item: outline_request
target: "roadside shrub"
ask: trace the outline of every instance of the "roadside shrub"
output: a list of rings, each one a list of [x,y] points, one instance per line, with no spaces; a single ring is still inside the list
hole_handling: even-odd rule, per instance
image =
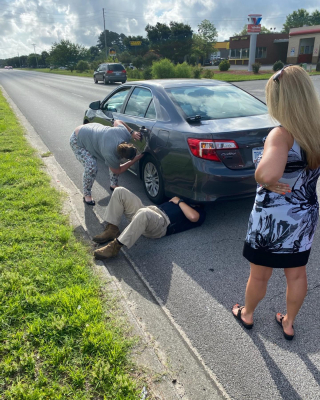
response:
[[[85,72],[83,71],[89,70],[89,65],[87,61],[81,60],[77,63],[76,68],[76,70],[80,72]]]
[[[152,67],[148,66],[150,67],[146,67],[143,71],[143,78],[147,80],[152,79]]]
[[[195,66],[197,63],[197,56],[193,55],[191,55],[189,59],[189,64]]]
[[[280,60],[279,60],[275,62],[273,66],[273,71],[275,72],[282,69],[284,67],[284,63]]]
[[[136,68],[137,69],[129,69],[125,70],[127,71],[127,77],[131,79],[143,79],[143,75],[142,71],[141,71]]]
[[[230,64],[228,60],[222,60],[219,65],[219,70],[222,71],[228,71],[230,67]]]
[[[252,66],[253,72],[254,74],[258,74],[259,72],[259,68],[260,70],[261,64],[257,62],[255,63],[253,63]]]
[[[152,77],[156,79],[169,78],[174,78],[175,76],[175,68],[174,64],[168,59],[166,58],[156,62],[153,62],[152,69]]]
[[[99,61],[94,60],[96,61],[91,62],[91,70],[92,68],[95,72],[97,70],[99,65],[100,65],[101,62]]]
[[[200,67],[197,66],[193,68],[193,76],[196,80],[197,79],[201,78],[201,74],[203,70],[203,69],[204,68]]]
[[[206,69],[203,74],[203,77],[207,79],[212,79],[214,75],[214,72],[212,70]]]
[[[177,64],[175,67],[175,77],[180,78],[191,78],[192,74],[192,67],[188,64],[185,62],[181,63],[183,64]]]

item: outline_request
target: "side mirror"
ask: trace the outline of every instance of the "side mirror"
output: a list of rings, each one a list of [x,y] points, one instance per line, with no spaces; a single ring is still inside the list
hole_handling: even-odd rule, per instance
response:
[[[100,99],[99,101],[97,101],[90,103],[89,108],[93,110],[99,110],[101,105]]]

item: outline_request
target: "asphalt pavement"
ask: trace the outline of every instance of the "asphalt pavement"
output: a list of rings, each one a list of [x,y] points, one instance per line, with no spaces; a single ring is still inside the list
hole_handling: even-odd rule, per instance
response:
[[[242,256],[242,248],[253,198],[239,201],[217,203],[207,207],[207,220],[201,228],[153,241],[143,237],[129,250],[118,259],[106,265],[109,272],[125,296],[128,306],[148,340],[148,344],[153,346],[159,361],[169,371],[177,398],[197,400],[212,400],[217,398],[277,400],[278,399],[320,399],[320,332],[318,327],[320,231],[316,234],[308,268],[309,290],[304,304],[297,318],[295,326],[296,336],[292,342],[287,342],[283,337],[281,330],[274,320],[275,312],[285,312],[285,280],[283,271],[274,271],[266,296],[257,309],[255,316],[255,325],[253,331],[246,331],[232,316],[230,307],[237,302],[243,303],[245,286],[249,273],[248,263]],[[107,170],[101,167],[94,194],[98,204],[96,208],[80,208],[82,170],[78,168],[67,145],[71,130],[82,117],[79,110],[84,110],[84,103],[101,98],[106,89],[84,79],[64,78],[62,86],[60,80],[50,77],[46,79],[35,73],[27,83],[24,79],[12,81],[0,70],[0,81],[21,111],[44,141],[76,189],[71,197],[77,208],[85,230],[91,236],[101,231],[106,206],[109,200]],[[142,190],[141,182],[128,173],[121,180],[122,184],[140,196],[145,204],[149,204]],[[249,81],[235,84],[263,100],[265,81]],[[320,94],[320,78],[316,76],[311,78]],[[171,395],[164,395],[162,399],[169,400]],[[47,103],[52,95],[55,102]],[[32,91],[38,91],[33,99]]]

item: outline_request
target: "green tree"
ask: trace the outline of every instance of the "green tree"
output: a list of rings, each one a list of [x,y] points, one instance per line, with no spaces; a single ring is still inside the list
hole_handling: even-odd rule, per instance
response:
[[[91,46],[89,49],[90,61],[93,61],[98,58],[101,54],[100,49],[99,50],[98,46]]]
[[[108,49],[113,48],[117,51],[117,55],[118,54],[126,50],[126,45],[125,47],[124,41],[126,37],[123,33],[119,34],[115,32],[107,30],[104,33],[104,31],[99,35],[98,40],[97,46],[101,51],[105,53],[106,46],[105,41],[105,36]]]
[[[128,52],[133,56],[142,56],[148,52],[149,48],[149,39],[145,38],[140,35],[136,36],[129,36],[124,39],[124,43]],[[129,43],[132,42],[141,42],[141,46],[133,46]]]
[[[45,66],[49,65],[49,56],[50,56],[48,52],[47,51],[43,51],[41,54],[39,61],[39,65],[41,65]]]
[[[68,40],[62,40],[58,43],[56,42],[52,45],[50,53],[50,63],[59,66],[66,66],[70,64],[77,64],[78,61],[83,60],[88,60],[90,56],[89,54],[89,50],[83,46],[76,44],[72,43]]]
[[[310,19],[310,25],[320,25],[320,12],[317,10],[316,10],[311,14]]]
[[[283,25],[282,33],[289,33],[290,29],[293,28],[301,27],[305,25],[311,25],[311,20],[310,15],[307,10],[303,9],[299,9],[290,14],[286,17],[286,21]]]
[[[28,67],[32,68],[36,68],[39,63],[39,61],[40,55],[38,54],[32,53],[28,56],[27,61],[27,63]],[[37,62],[38,59],[38,64]]]
[[[147,33],[147,36],[150,42],[150,48],[163,57],[171,60],[175,62],[183,62],[185,56],[189,55],[191,51],[192,41],[192,30],[189,25],[177,22],[171,21],[169,25],[160,23],[158,22],[155,26],[147,25],[145,29]]]
[[[218,35],[217,31],[213,23],[212,24],[209,20],[205,19],[198,26],[198,38],[196,38],[198,45],[199,50],[201,50],[203,55],[203,63],[205,58],[214,51],[214,47],[216,43],[216,38]]]

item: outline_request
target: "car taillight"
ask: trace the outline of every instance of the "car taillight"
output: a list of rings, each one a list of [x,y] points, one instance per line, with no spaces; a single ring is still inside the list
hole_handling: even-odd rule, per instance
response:
[[[199,158],[207,159],[212,161],[221,162],[221,161],[216,152],[216,150],[231,149],[237,149],[238,147],[237,143],[232,140],[214,140],[198,139],[188,138],[187,141],[190,149],[193,155]]]
[[[125,68],[123,71],[122,69],[122,73],[126,73],[126,72]]]
[[[110,74],[114,72],[111,70],[106,71],[107,74]]]

